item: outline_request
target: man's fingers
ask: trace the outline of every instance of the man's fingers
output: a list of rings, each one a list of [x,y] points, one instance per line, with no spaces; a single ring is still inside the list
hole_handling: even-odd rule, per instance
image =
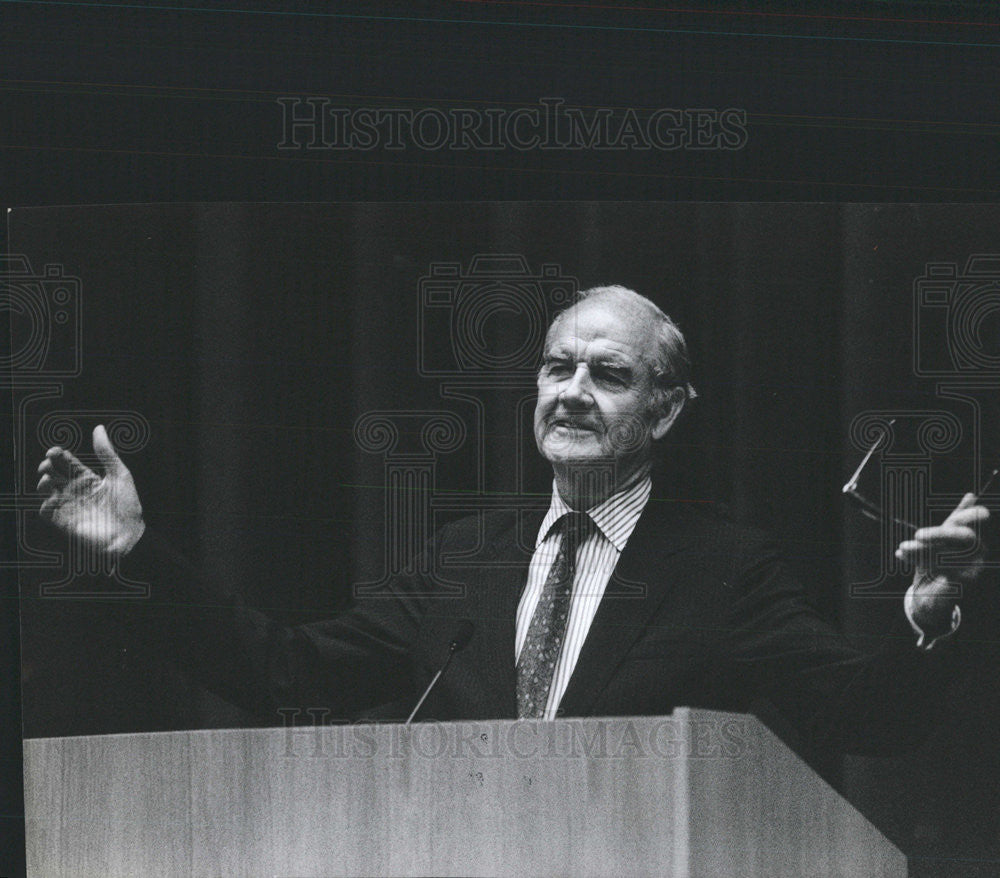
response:
[[[127,472],[127,469],[117,454],[111,442],[103,425],[99,425],[94,428],[92,436],[94,452],[106,474],[119,475],[123,472]]]
[[[60,497],[58,493],[51,493],[48,497],[41,505],[39,511],[40,516],[45,520],[50,520],[61,503]]]
[[[39,466],[38,470],[40,474],[51,472],[55,478],[66,480],[86,475],[93,475],[92,471],[78,460],[71,452],[57,446],[49,449],[46,453],[46,457]]]
[[[70,477],[72,462],[76,460],[71,453],[60,447],[56,446],[48,450],[44,459],[38,468],[40,473],[46,468],[59,475],[66,478]]]
[[[961,569],[955,569],[954,574],[957,579],[971,581],[982,567],[982,559],[985,549],[979,542],[976,526],[990,517],[988,510],[980,504],[976,495],[968,492],[940,526],[917,529],[911,539],[901,542],[894,555],[905,564],[914,564],[919,575],[933,574],[938,565],[938,556],[942,554],[967,552],[976,549],[976,557],[971,560],[963,560]]]
[[[984,506],[978,505],[968,507],[954,510],[948,517],[943,524],[946,525],[968,525],[987,520],[990,516],[989,510]]]
[[[50,493],[54,491],[56,487],[50,474],[44,474],[36,486],[36,493]]]
[[[937,527],[921,529],[914,534],[914,540],[928,547],[937,547],[953,543],[958,547],[962,544],[970,545],[975,543],[977,539],[976,533],[971,527],[957,524],[946,524]]]
[[[50,458],[46,457],[41,463],[38,468],[39,475],[43,477],[48,477],[51,483],[54,488],[61,488],[66,486],[70,480],[70,476],[57,467]]]
[[[908,540],[900,543],[895,552],[896,558],[901,558],[905,555],[910,555],[924,551],[925,546],[921,542],[913,540]]]
[[[918,530],[913,539],[900,542],[894,555],[903,562],[926,566],[932,562],[934,553],[968,551],[977,545],[978,537],[972,527],[950,525]],[[985,552],[985,547],[980,546],[976,557],[981,557]]]
[[[975,494],[970,492],[965,494],[960,502],[946,519],[944,523],[946,524],[951,522],[955,516],[960,515],[963,511],[968,509],[976,504],[977,498]]]

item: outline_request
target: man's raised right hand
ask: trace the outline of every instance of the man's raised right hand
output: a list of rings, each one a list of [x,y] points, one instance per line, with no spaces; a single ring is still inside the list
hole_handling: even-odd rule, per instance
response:
[[[102,424],[93,430],[93,448],[104,474],[99,475],[79,461],[72,453],[58,446],[50,449],[37,469],[41,476],[37,489],[45,498],[40,508],[40,515],[69,536],[100,552],[113,556],[124,555],[133,548],[145,530],[140,500],[131,474],[116,453]]]

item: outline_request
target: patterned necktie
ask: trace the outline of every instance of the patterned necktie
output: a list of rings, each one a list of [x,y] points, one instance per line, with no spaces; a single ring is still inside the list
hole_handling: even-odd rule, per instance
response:
[[[555,526],[561,531],[561,540],[556,558],[548,574],[532,618],[516,667],[517,675],[516,693],[519,718],[543,718],[546,709],[549,691],[566,630],[575,571],[576,548],[586,537],[592,524],[590,517],[584,512],[570,512],[561,517]]]

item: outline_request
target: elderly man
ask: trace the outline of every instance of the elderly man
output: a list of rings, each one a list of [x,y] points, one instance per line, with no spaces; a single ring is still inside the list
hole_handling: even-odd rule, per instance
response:
[[[443,527],[428,548],[432,559],[475,555],[466,568],[447,567],[447,579],[465,584],[457,596],[444,596],[429,575],[399,577],[390,596],[362,598],[336,619],[287,628],[217,590],[146,528],[132,477],[98,426],[93,446],[105,470],[99,477],[62,448],[51,448],[40,466],[41,513],[61,530],[154,581],[154,599],[163,599],[192,668],[211,686],[255,709],[274,710],[281,706],[326,707],[344,717],[392,700],[414,702],[443,660],[460,621],[471,620],[471,637],[420,711],[424,718],[454,719],[669,713],[678,704],[742,710],[755,698],[768,697],[808,738],[857,750],[879,750],[920,736],[954,666],[959,615],[944,593],[948,581],[926,566],[933,550],[970,550],[987,511],[969,494],[941,526],[921,530],[896,553],[916,565],[916,576],[899,613],[899,625],[876,656],[859,653],[810,608],[766,537],[686,505],[651,502],[653,444],[666,435],[693,394],[685,342],[678,328],[648,298],[616,285],[585,291],[549,328],[539,375],[534,431],[539,451],[553,466],[554,485],[549,509],[522,522],[515,513],[492,512]]]

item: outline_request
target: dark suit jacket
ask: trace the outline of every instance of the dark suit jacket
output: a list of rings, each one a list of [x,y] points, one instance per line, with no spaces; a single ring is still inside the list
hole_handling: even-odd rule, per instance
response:
[[[812,609],[766,537],[683,504],[649,500],[602,600],[561,705],[563,716],[662,715],[681,705],[742,711],[760,696],[771,700],[808,741],[863,752],[879,752],[917,741],[926,732],[954,664],[957,649],[952,643],[921,653],[899,607],[900,622],[869,655],[858,651]],[[329,709],[332,716],[347,717],[393,699],[412,705],[443,659],[460,620],[472,620],[476,631],[422,709],[423,719],[515,718],[515,614],[543,512],[531,513],[486,513],[443,527],[427,552],[427,573],[395,578],[336,619],[294,627],[281,627],[232,596],[221,595],[149,532],[124,561],[134,578],[147,577],[177,616],[173,624],[196,675],[227,697],[277,719],[278,708]]]

